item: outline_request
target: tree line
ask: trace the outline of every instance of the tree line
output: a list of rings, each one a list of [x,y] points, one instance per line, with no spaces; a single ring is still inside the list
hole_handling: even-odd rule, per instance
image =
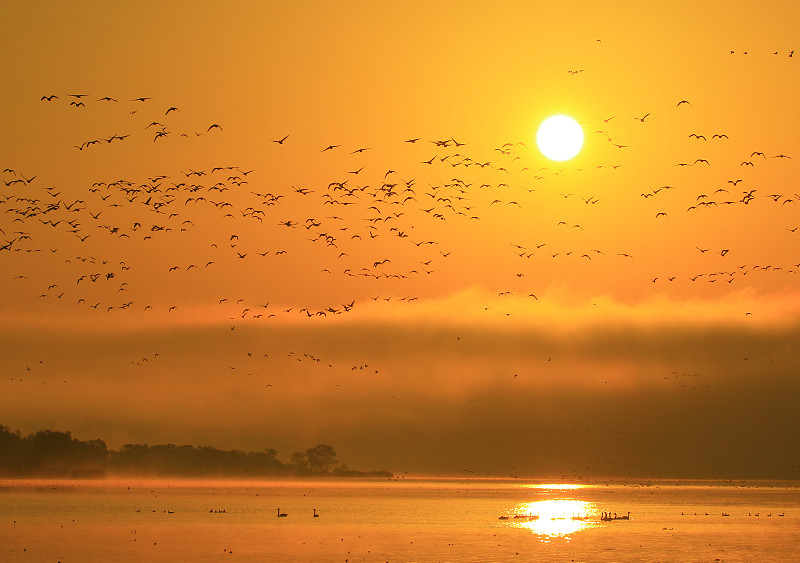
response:
[[[337,460],[334,448],[323,444],[292,454],[289,464],[277,460],[277,451],[271,448],[261,452],[248,452],[237,450],[222,450],[208,446],[125,444],[118,450],[109,450],[103,440],[97,439],[82,441],[72,437],[71,432],[42,430],[23,436],[19,431],[0,425],[0,477],[42,477],[97,478],[109,475],[137,475],[183,477],[238,477],[242,478],[331,476],[338,477],[392,477],[388,471],[358,471]]]

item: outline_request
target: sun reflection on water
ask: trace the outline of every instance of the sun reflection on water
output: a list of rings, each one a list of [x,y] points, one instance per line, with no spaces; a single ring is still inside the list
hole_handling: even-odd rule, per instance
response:
[[[581,484],[553,483],[548,484],[542,483],[536,484],[526,484],[521,487],[526,488],[538,489],[553,490],[572,490],[585,488],[588,486]]]
[[[576,532],[596,526],[598,522],[597,510],[592,503],[573,499],[550,499],[517,504],[511,514],[503,518],[511,525],[522,528],[526,528],[535,534],[550,537],[567,536]]]

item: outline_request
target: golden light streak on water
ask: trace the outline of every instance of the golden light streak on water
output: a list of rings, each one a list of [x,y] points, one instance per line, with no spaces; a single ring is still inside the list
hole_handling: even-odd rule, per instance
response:
[[[573,490],[585,488],[588,486],[581,484],[554,483],[556,484],[527,484],[522,487],[527,488],[538,489],[551,490]]]
[[[507,520],[515,526],[528,529],[535,534],[548,537],[563,537],[599,525],[599,514],[597,508],[593,503],[572,499],[551,499],[517,504]]]

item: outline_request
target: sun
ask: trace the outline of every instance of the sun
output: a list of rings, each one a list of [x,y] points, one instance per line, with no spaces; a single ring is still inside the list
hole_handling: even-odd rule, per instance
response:
[[[540,125],[536,137],[538,148],[547,158],[557,161],[563,161],[568,160],[576,156],[583,146],[584,136],[581,126],[573,118],[563,115],[555,115],[548,118]]]

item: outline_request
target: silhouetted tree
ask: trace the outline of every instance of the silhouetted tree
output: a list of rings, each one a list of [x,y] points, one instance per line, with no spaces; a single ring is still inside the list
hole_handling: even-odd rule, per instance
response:
[[[269,449],[259,452],[245,452],[238,450],[221,450],[208,446],[200,447],[169,444],[149,446],[145,444],[124,444],[119,451],[109,451],[104,441],[97,439],[82,441],[73,438],[70,432],[43,430],[24,437],[0,424],[0,475],[13,476],[44,476],[97,477],[105,474],[106,469],[118,473],[175,476],[245,476],[249,477],[291,475],[392,476],[387,471],[369,474],[353,470],[338,462],[334,449],[327,445],[318,445],[303,452],[293,454],[289,464],[284,464],[277,459],[277,450]]]
[[[292,464],[304,471],[315,473],[331,473],[334,467],[340,463],[336,459],[336,455],[334,448],[328,445],[321,444],[307,450],[303,453],[295,453],[292,457]]]
[[[308,462],[304,454],[299,452],[296,452],[292,454],[290,462],[293,471],[299,474],[308,473],[310,469]]]
[[[73,438],[70,432],[42,430],[23,438],[18,431],[14,432],[7,428],[0,426],[0,473],[7,475],[53,475],[77,477],[101,476],[105,473],[109,454],[105,443],[101,440],[97,439],[84,442]]]
[[[12,431],[7,427],[0,425],[0,473],[8,475],[22,475],[31,470],[31,458],[28,445],[23,439],[19,431]]]
[[[101,440],[93,440],[85,442],[72,438],[71,433],[47,430],[43,430],[31,435],[27,438],[32,446],[32,454],[35,466],[44,474],[83,476],[96,476],[104,473],[108,457],[108,451],[105,443]]]

